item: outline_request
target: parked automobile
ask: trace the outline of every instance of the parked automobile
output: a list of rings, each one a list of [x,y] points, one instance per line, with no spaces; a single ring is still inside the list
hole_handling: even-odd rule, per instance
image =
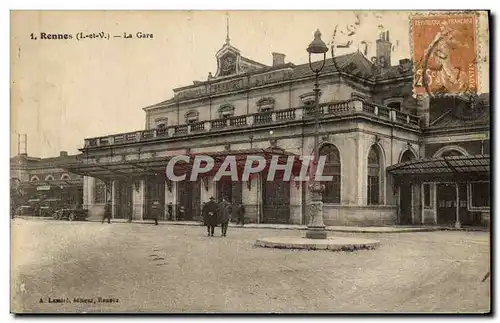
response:
[[[51,217],[55,211],[61,208],[62,208],[62,201],[59,199],[53,198],[49,198],[51,199],[46,199],[40,202],[40,216],[47,217]]]
[[[56,210],[53,214],[53,219],[58,220],[79,221],[84,221],[87,219],[88,215],[88,211],[87,209],[75,208],[63,208]]]

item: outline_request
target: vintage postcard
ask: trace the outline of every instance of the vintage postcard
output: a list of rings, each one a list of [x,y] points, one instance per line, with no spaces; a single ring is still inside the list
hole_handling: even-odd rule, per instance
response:
[[[11,255],[11,313],[61,313],[486,313],[491,313],[490,156],[489,11],[199,11],[10,11],[11,98],[10,205]]]

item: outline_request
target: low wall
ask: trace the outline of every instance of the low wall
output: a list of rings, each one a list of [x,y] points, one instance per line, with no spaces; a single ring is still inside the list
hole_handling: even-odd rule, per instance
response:
[[[324,204],[323,210],[324,222],[326,226],[369,226],[392,225],[397,224],[397,206],[345,206]]]

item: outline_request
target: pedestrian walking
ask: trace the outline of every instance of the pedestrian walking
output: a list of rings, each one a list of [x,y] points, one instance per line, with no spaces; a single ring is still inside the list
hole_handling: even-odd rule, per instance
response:
[[[111,224],[112,210],[111,200],[107,200],[104,207],[104,212],[102,222],[103,224],[106,219],[107,219],[108,224]]]
[[[152,212],[153,218],[155,222],[155,225],[158,225],[158,221],[160,210],[160,202],[156,199],[155,199],[152,204]]]
[[[217,226],[218,222],[218,206],[213,197],[210,197],[209,202],[207,202],[203,208],[203,211],[204,223],[207,227],[207,232],[208,236],[214,236],[215,227]]]
[[[219,208],[218,206],[219,212],[218,211],[219,217],[219,221],[221,224],[221,236],[225,237],[227,234],[227,230],[229,222],[231,217],[232,209],[231,205],[224,196],[222,200],[219,204]]]
[[[173,207],[172,202],[169,202],[167,207],[168,219],[171,220],[173,219]]]
[[[237,219],[237,224],[241,224],[242,226],[244,225],[244,221],[245,209],[242,203],[238,203],[237,207],[236,212],[238,218]]]

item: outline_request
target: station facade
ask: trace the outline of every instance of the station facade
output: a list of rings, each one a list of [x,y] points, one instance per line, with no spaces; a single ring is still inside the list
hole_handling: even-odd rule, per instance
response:
[[[212,196],[219,199],[224,195],[232,202],[244,204],[246,222],[308,224],[307,207],[310,196],[307,182],[265,181],[265,173],[248,181],[214,180],[213,176],[205,176],[196,181],[171,182],[165,175],[165,167],[172,156],[202,154],[214,157],[259,155],[265,158],[314,155],[314,76],[308,64],[296,65],[285,62],[285,54],[272,53],[272,64],[266,65],[244,57],[228,40],[216,54],[218,70],[204,80],[176,89],[172,98],[145,108],[145,130],[86,139],[78,160],[65,168],[69,171],[83,176],[83,207],[102,206],[107,198],[111,200],[114,217],[135,220],[152,218],[151,205],[157,199],[164,207],[164,220],[199,220],[202,203]],[[397,65],[391,65],[389,32],[381,34],[377,42],[377,55],[379,63],[374,64],[358,51],[327,60],[319,78],[320,94],[319,154],[327,156],[325,175],[331,175],[334,180],[326,182],[323,196],[325,225],[460,224],[482,225],[489,219],[489,97],[482,95],[473,101],[463,98],[412,97],[413,67],[410,59],[401,59]],[[449,158],[458,160],[463,167],[450,167]]]

